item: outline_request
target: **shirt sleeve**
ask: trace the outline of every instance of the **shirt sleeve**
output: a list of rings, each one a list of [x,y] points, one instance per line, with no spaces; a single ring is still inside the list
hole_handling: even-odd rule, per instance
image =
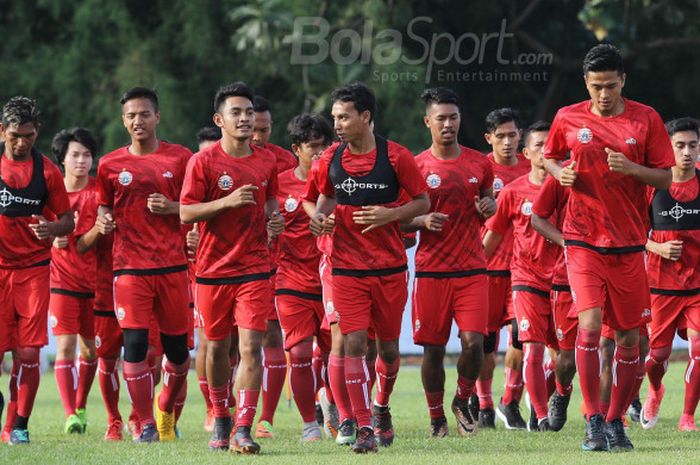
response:
[[[554,177],[548,176],[545,181],[543,186],[533,204],[532,210],[534,214],[542,218],[548,218],[554,214],[557,208],[558,203],[558,189],[557,191],[558,182]]]
[[[394,168],[400,185],[412,199],[427,191],[427,185],[413,155],[406,148],[401,148],[398,152],[395,162]]]
[[[659,114],[653,111],[651,115],[649,129],[647,134],[646,147],[646,166],[653,168],[672,168],[675,164],[675,160],[672,146],[667,132]]]
[[[191,157],[187,165],[180,194],[180,203],[184,205],[194,204],[203,202],[206,194],[206,185],[207,181],[204,175],[200,156],[194,155],[196,156]]]
[[[114,188],[109,178],[108,171],[105,163],[99,163],[98,167],[97,184],[97,188],[98,196],[97,194],[98,204],[103,206],[112,207],[114,202]]]
[[[92,191],[81,208],[78,214],[78,220],[75,226],[74,236],[78,237],[83,235],[90,231],[94,225],[97,217],[97,211],[98,207],[97,198],[97,191]]]
[[[277,168],[277,164],[273,162],[272,166],[272,170],[266,188],[266,199],[276,198],[279,188],[278,173]]]
[[[63,177],[60,171],[56,165],[48,159],[44,157],[44,171],[48,193],[46,207],[50,210],[58,217],[70,209],[70,203],[66,189],[63,181]]]
[[[318,189],[318,180],[317,182],[319,163],[313,164],[308,176],[304,191],[302,195],[303,200],[315,203],[318,199],[320,193]]]
[[[493,188],[494,175],[493,168],[491,165],[492,164],[485,159],[484,168],[484,174],[482,182],[480,186],[480,192],[483,192],[489,189]]]
[[[544,158],[559,160],[564,160],[567,154],[568,148],[565,131],[565,125],[561,116],[561,110],[556,115],[553,121],[549,132],[547,138],[543,153]]]
[[[335,190],[333,185],[330,179],[329,172],[329,167],[332,154],[329,156],[324,155],[319,162],[317,179],[317,186],[319,193],[323,194],[329,197],[335,197]]]
[[[497,210],[493,217],[488,219],[485,225],[487,229],[499,234],[505,234],[511,225],[510,216],[511,190],[506,188],[502,191],[497,200]]]

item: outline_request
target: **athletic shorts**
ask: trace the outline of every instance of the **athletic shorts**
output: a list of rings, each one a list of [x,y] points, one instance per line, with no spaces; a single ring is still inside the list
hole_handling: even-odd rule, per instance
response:
[[[101,358],[117,358],[121,353],[121,349],[123,345],[123,333],[115,314],[113,310],[99,310],[95,309],[93,312],[94,316],[94,321],[95,343],[97,356]],[[149,339],[154,338],[150,330],[149,332]]]
[[[518,339],[521,343],[528,342],[542,343],[554,348],[558,348],[555,332],[550,299],[549,292],[525,286],[513,286],[513,295],[512,299],[514,312],[516,317],[518,328]]]
[[[42,347],[48,343],[47,322],[49,303],[49,265],[42,265],[19,269],[0,269],[0,354],[18,347]]]
[[[341,332],[347,334],[357,331],[368,331],[370,327],[374,327],[376,338],[383,341],[390,341],[400,338],[402,316],[407,298],[407,287],[408,271],[385,276],[370,276],[358,277],[338,275],[333,275],[333,301],[335,309],[338,313]]]
[[[284,334],[284,347],[287,351],[305,339],[316,336],[318,344],[322,351],[326,352],[330,350],[330,340],[328,331],[322,331],[321,326],[324,316],[323,303],[320,294],[317,298],[313,295],[303,296],[288,293],[278,293],[275,297],[276,306],[280,324]]]
[[[278,315],[275,306],[275,299],[274,290],[276,287],[276,271],[271,273],[269,280],[270,294],[269,312],[267,317],[268,321],[278,321]]]
[[[333,279],[330,258],[324,254],[322,254],[319,264],[319,274],[321,279],[322,289],[322,296],[325,313],[325,318],[329,325],[334,324],[338,322],[338,316],[333,303],[333,290],[332,285]]]
[[[73,335],[77,334],[86,339],[94,339],[95,332],[94,327],[93,304],[94,299],[89,294],[77,295],[81,293],[74,293],[70,291],[65,291],[61,289],[52,289],[50,294],[49,313],[49,323],[54,336],[65,335]]]
[[[195,289],[195,305],[203,319],[205,335],[210,340],[222,340],[231,335],[235,326],[245,329],[262,332],[266,332],[268,317],[270,313],[271,291],[269,278],[234,284],[209,284],[197,283]]]
[[[487,275],[489,313],[488,314],[488,332],[498,332],[500,328],[514,318],[510,275],[500,276]]]
[[[488,299],[487,278],[485,274],[464,277],[437,278],[433,277],[416,277],[413,284],[412,307],[413,337],[415,344],[422,345],[438,345],[443,346],[448,343],[453,319],[460,332],[472,332],[487,335],[488,315]]]
[[[639,327],[644,323],[643,319],[650,314],[650,299],[643,252],[638,252],[619,254],[602,254],[586,248],[568,245],[565,249],[569,279],[576,312],[586,311],[593,308],[602,308],[602,322],[616,330],[625,330]]]
[[[676,331],[682,338],[687,340],[687,328],[700,332],[700,295],[683,296],[651,294],[652,313],[651,321],[648,325],[650,337],[650,348],[671,347]]]
[[[552,289],[550,293],[551,305],[556,336],[560,350],[574,350],[577,335],[578,323],[578,318],[570,316],[573,302],[570,290],[567,285],[563,288]]]

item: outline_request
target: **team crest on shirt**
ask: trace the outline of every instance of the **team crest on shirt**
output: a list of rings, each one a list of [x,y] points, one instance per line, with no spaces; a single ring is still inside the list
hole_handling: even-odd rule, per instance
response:
[[[165,178],[173,178],[174,176],[172,172],[170,171],[165,171],[162,176]]]
[[[296,210],[298,206],[298,200],[294,198],[290,196],[290,197],[286,199],[284,203],[284,207],[285,211],[290,212],[292,212]]]
[[[95,346],[96,348],[100,348],[102,344],[101,338],[100,337],[96,335],[95,338]]]
[[[557,328],[556,332],[556,336],[559,341],[562,341],[564,338],[564,334],[562,329],[561,328]]]
[[[646,320],[651,318],[651,310],[648,308],[644,308],[641,314],[641,318]]]
[[[123,171],[119,173],[118,178],[118,182],[122,185],[126,186],[130,184],[133,180],[133,176],[130,172],[125,169]]]
[[[477,177],[473,176],[467,181],[471,184],[477,184],[479,181]]]
[[[335,312],[334,305],[332,301],[328,301],[325,306],[325,311],[327,315],[331,315]]]
[[[629,137],[625,142],[626,144],[631,145],[636,145],[637,143],[636,139],[632,137]]]
[[[414,328],[414,332],[418,332],[420,330],[421,324],[420,320],[417,319],[415,322]]]
[[[531,201],[526,200],[521,206],[521,211],[524,215],[529,216],[531,216],[532,212],[532,205],[533,205]]]
[[[118,307],[116,314],[118,320],[124,320],[125,316],[125,311],[123,307]]]
[[[502,179],[495,177],[493,183],[493,191],[496,193],[500,192],[504,187],[504,183]]]
[[[49,320],[50,326],[51,328],[55,328],[57,326],[58,322],[57,318],[53,315],[50,315]]]
[[[585,128],[580,128],[577,134],[577,140],[582,143],[586,144],[591,142],[593,135],[592,136],[592,131],[588,128],[583,127]]]
[[[233,180],[228,174],[224,173],[224,174],[220,176],[217,182],[218,187],[222,190],[226,191],[231,190],[231,189],[233,185]]]
[[[427,185],[432,189],[434,189],[438,188],[441,184],[441,178],[438,174],[434,173],[431,173],[431,174],[427,176],[426,181]]]
[[[526,319],[522,319],[519,325],[519,330],[522,332],[527,332],[530,326],[530,324],[528,320]]]

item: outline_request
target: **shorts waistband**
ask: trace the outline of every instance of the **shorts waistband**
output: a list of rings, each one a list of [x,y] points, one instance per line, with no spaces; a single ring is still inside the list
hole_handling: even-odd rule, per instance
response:
[[[332,275],[337,276],[362,277],[376,277],[387,276],[400,273],[407,271],[408,268],[406,264],[405,264],[399,267],[370,270],[361,270],[337,268],[332,268]]]
[[[612,255],[642,252],[646,249],[644,245],[635,246],[619,247],[597,247],[587,243],[583,241],[575,240],[564,240],[565,246],[575,246],[588,249],[596,252],[603,255]]]
[[[694,296],[700,294],[700,288],[679,290],[675,290],[654,288],[650,288],[650,293],[655,295],[678,296]]]
[[[513,285],[512,288],[513,291],[521,291],[533,293],[541,296],[549,298],[549,291],[547,291],[530,286],[524,285]]]
[[[216,278],[210,278],[196,277],[194,281],[198,284],[209,285],[240,284],[249,282],[265,280],[270,280],[270,275],[269,271],[264,273],[257,273],[232,277]]]
[[[53,294],[63,295],[77,298],[86,299],[92,299],[96,296],[94,293],[88,292],[73,291],[59,288],[50,288],[50,293]]]
[[[512,273],[508,270],[486,270],[486,272],[487,276],[496,277],[510,277]]]
[[[275,295],[288,295],[300,298],[302,299],[322,302],[322,295],[294,290],[292,289],[280,288],[275,291]]]
[[[485,268],[476,269],[459,271],[441,272],[419,271],[415,273],[415,278],[434,278],[438,279],[467,277],[485,274],[488,272]]]
[[[571,292],[571,288],[570,285],[554,284],[552,285],[552,289],[553,291],[566,292]]]
[[[159,268],[145,269],[124,269],[114,270],[114,276],[128,275],[145,276],[161,275],[174,273],[178,272],[187,271],[187,264]]]

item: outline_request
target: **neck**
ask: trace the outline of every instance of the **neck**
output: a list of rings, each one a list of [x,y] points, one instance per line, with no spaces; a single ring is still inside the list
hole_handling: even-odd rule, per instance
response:
[[[613,117],[623,113],[625,105],[624,101],[621,97],[616,103],[611,110],[607,111],[603,111],[594,105],[592,105],[591,111],[595,114],[602,117]]]
[[[374,149],[376,146],[374,135],[369,129],[363,133],[361,137],[351,142],[348,142],[348,147],[351,153],[355,153],[362,154],[367,153]]]
[[[517,156],[509,157],[504,157],[496,154],[496,152],[493,152],[493,157],[497,164],[505,166],[514,166],[518,164],[519,160],[518,160]]]
[[[146,155],[154,152],[158,149],[159,141],[155,136],[145,140],[133,140],[129,148],[129,153],[136,155]]]
[[[533,166],[528,176],[530,182],[536,185],[542,185],[547,175],[546,170],[538,168]]]
[[[221,140],[221,145],[223,150],[229,155],[233,157],[240,158],[248,156],[252,154],[252,149],[250,145],[250,138],[235,138],[223,137]]]
[[[90,178],[87,175],[83,176],[77,176],[67,173],[65,174],[64,180],[64,184],[68,192],[74,192],[79,191],[86,187]]]
[[[456,141],[450,144],[439,144],[435,142],[431,145],[431,151],[436,158],[444,160],[447,159],[454,159],[458,157],[461,153],[461,148]]]
[[[294,173],[296,177],[300,180],[305,181],[307,180],[309,169],[310,171],[311,163],[309,162],[303,161],[302,163],[301,159],[299,165],[295,168]]]
[[[27,154],[23,156],[18,156],[17,154],[11,153],[6,149],[4,152],[3,156],[9,160],[14,161],[23,161],[27,160],[31,158],[31,151],[27,152]]]
[[[685,170],[676,166],[672,167],[672,168],[672,182],[683,182],[687,181],[691,179],[696,176],[695,170],[695,166]]]

